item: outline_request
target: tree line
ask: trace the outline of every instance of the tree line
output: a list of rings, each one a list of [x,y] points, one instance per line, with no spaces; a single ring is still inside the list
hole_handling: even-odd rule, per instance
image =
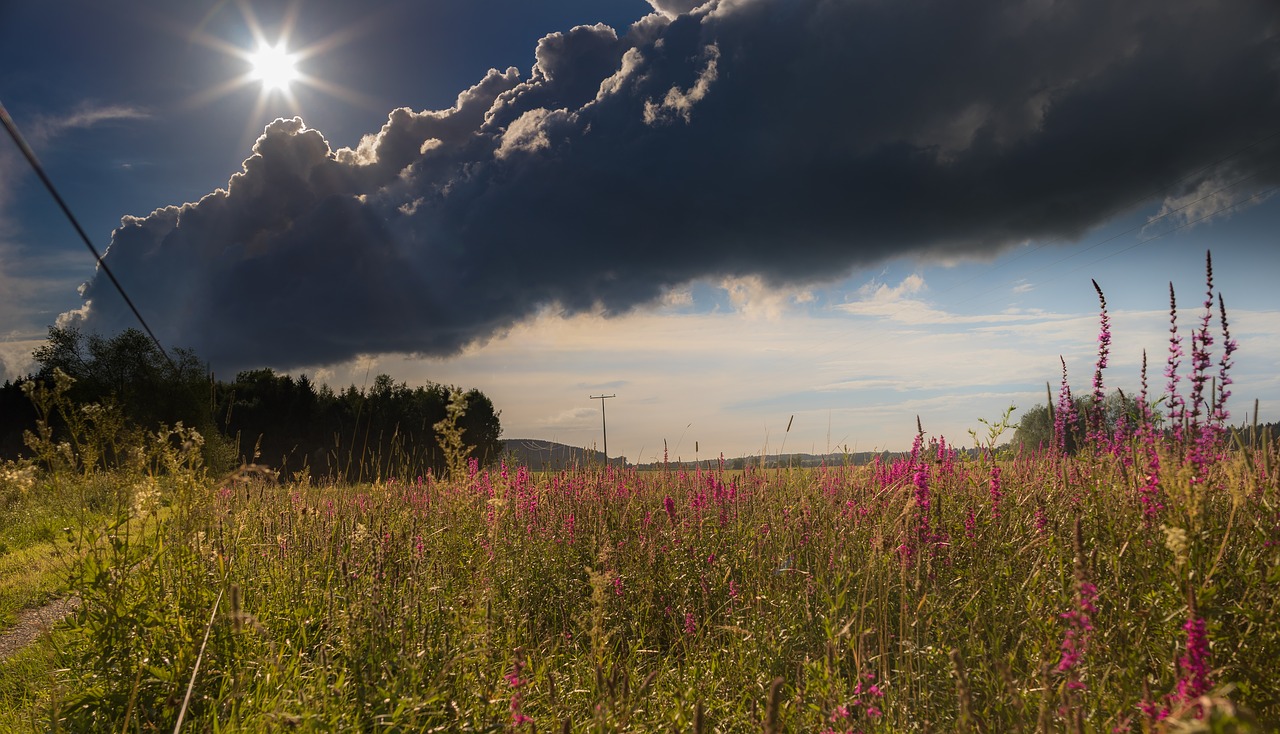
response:
[[[170,361],[144,333],[132,328],[112,337],[82,334],[78,329],[52,327],[46,343],[34,351],[35,371],[25,379],[51,383],[57,370],[74,379],[68,395],[73,405],[101,404],[121,412],[124,431],[155,431],[161,424],[194,426],[205,436],[205,460],[217,470],[227,470],[240,463],[259,463],[287,473],[306,471],[313,477],[354,481],[417,477],[429,471],[439,475],[453,465],[472,459],[483,465],[500,457],[500,413],[482,392],[433,383],[413,388],[382,373],[365,389],[352,385],[338,392],[303,375],[295,377],[265,368],[240,372],[231,383],[215,379],[201,360],[191,350],[173,350]],[[38,414],[17,380],[0,385],[0,459],[25,455],[24,431],[34,430]]]
[[[1048,404],[1038,404],[1022,413],[1010,447],[1031,451],[1051,448],[1055,433],[1055,412]],[[1143,412],[1136,397],[1117,390],[1104,397],[1099,418],[1102,430],[1109,436],[1137,426],[1142,419]],[[1065,421],[1064,430],[1065,451],[1073,455],[1086,436],[1088,417],[1093,409],[1093,396],[1070,397],[1069,412],[1074,417],[1074,421]],[[1280,436],[1280,422],[1247,424],[1233,429],[1245,445],[1257,445]],[[1170,430],[1157,402],[1148,402],[1145,413],[1153,422],[1156,429],[1164,433]]]

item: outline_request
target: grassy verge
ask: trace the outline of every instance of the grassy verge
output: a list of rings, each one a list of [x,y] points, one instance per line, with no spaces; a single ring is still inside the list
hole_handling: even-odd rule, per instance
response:
[[[14,623],[18,611],[41,605],[68,592],[71,570],[78,558],[74,538],[81,536],[86,528],[105,526],[109,514],[104,509],[115,492],[110,486],[111,478],[100,476],[91,478],[59,476],[33,482],[23,493],[11,492],[0,515],[0,586],[0,632]]]
[[[1176,722],[1214,716],[1274,723],[1279,715],[1280,551],[1273,544],[1277,488],[1247,456],[1223,456],[1215,466],[1211,492],[1169,469],[1160,514],[1151,516],[1124,462],[1107,456],[965,461],[938,442],[889,466],[735,473],[579,471],[536,479],[519,470],[482,472],[453,481],[337,487],[234,485],[207,488],[167,514],[138,514],[84,540],[85,559],[73,582],[86,603],[56,649],[33,653],[21,675],[47,681],[57,671],[58,719],[69,731],[173,726],[214,606],[218,605],[187,717],[195,731],[231,726],[239,731],[376,729],[478,731],[547,730],[598,731],[956,731],[1174,731]],[[25,718],[36,721],[52,703],[25,690],[10,699]],[[1204,664],[1194,662],[1197,620],[1205,629]],[[20,684],[0,671],[0,690]]]
[[[48,731],[52,728],[49,713],[52,693],[57,686],[58,644],[54,637],[65,636],[67,632],[61,631],[38,639],[8,659],[0,661],[0,731],[11,732],[39,732]]]

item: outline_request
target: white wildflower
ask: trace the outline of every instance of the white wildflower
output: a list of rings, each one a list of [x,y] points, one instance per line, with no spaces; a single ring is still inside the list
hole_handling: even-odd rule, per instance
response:
[[[1162,529],[1165,535],[1165,545],[1175,557],[1176,563],[1180,566],[1186,561],[1188,553],[1189,545],[1188,537],[1186,532],[1183,528],[1166,526],[1162,525]]]
[[[148,513],[156,506],[159,495],[159,487],[154,478],[148,475],[133,487],[133,512],[134,516],[140,517]]]
[[[35,467],[28,464],[24,465],[16,462],[7,461],[0,465],[0,490],[11,491],[16,490],[17,494],[25,496],[35,485]]]

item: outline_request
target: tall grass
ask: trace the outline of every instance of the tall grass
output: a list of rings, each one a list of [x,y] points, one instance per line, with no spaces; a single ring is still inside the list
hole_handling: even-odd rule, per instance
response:
[[[1280,714],[1280,495],[1277,444],[1232,446],[1225,405],[1230,348],[1210,380],[1208,320],[1194,332],[1188,395],[1171,422],[1146,413],[1117,428],[1091,418],[1073,456],[1060,436],[1048,452],[1003,456],[994,444],[1008,416],[975,456],[921,432],[911,452],[891,461],[807,470],[636,471],[597,466],[538,476],[506,466],[373,484],[330,486],[209,479],[182,442],[167,439],[151,475],[170,509],[129,502],[100,533],[88,533],[72,583],[84,602],[59,644],[48,696],[24,708],[32,729],[139,731],[171,728],[181,712],[190,731],[699,731],[826,732],[1240,731],[1276,729]],[[1108,333],[1091,388],[1102,391]],[[207,633],[198,675],[191,675]]]

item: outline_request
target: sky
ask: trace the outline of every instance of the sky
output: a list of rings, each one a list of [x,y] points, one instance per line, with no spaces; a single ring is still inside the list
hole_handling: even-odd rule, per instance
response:
[[[193,348],[221,379],[259,366],[359,388],[381,372],[414,386],[431,381],[481,389],[502,413],[503,436],[602,447],[600,399],[607,394],[608,453],[634,461],[726,455],[907,449],[917,428],[966,446],[1015,405],[1014,420],[1060,382],[1063,360],[1076,393],[1088,392],[1097,354],[1101,286],[1113,333],[1106,385],[1136,392],[1145,349],[1153,397],[1164,390],[1172,284],[1184,342],[1203,314],[1208,250],[1234,340],[1232,420],[1280,418],[1280,7],[1269,0],[1014,1],[846,0],[470,0],[466,2],[0,1],[0,98],[104,259],[166,347]],[[13,144],[0,144],[0,380],[27,375],[31,351],[55,324],[108,335],[137,323]],[[293,75],[277,87],[252,62],[264,45],[289,58]],[[1214,309],[1215,361],[1223,336]]]

